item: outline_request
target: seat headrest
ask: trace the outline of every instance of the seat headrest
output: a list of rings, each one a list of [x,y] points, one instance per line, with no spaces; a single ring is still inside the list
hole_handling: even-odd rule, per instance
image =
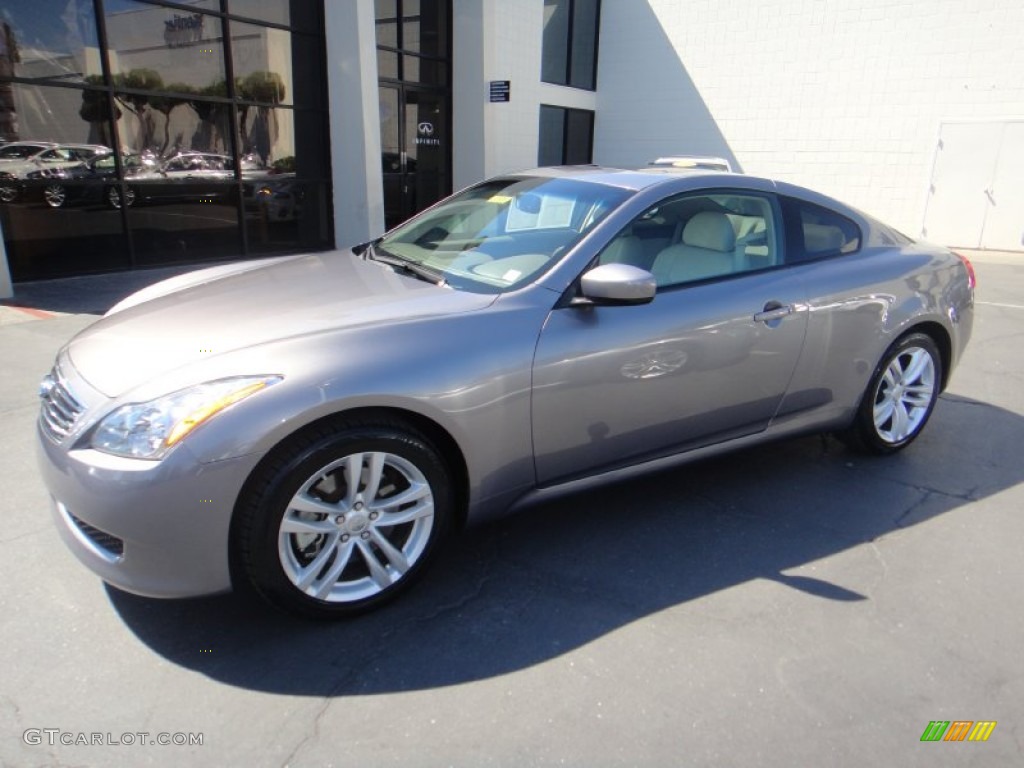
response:
[[[735,234],[731,223],[725,214],[716,212],[704,211],[696,214],[688,221],[683,231],[682,242],[686,245],[723,252],[730,252],[734,250],[735,244]]]

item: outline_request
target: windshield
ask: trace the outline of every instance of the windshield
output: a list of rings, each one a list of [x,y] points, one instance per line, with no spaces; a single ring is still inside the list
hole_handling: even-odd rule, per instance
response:
[[[491,180],[471,188],[451,198],[427,213],[399,227],[375,244],[374,249],[380,255],[400,258],[437,274],[439,281],[456,288],[477,292],[498,293],[523,285],[538,276],[575,245],[594,225],[631,195],[630,191],[591,182],[560,178],[517,177]]]

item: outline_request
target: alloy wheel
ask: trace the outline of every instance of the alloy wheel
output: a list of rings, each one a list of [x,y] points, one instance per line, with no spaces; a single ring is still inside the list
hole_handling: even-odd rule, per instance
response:
[[[347,603],[372,598],[400,581],[426,552],[434,522],[434,495],[424,474],[413,462],[389,452],[360,452],[333,461],[312,474],[292,497],[282,518],[278,535],[278,555],[282,571],[293,586],[307,596],[330,603]]]
[[[45,201],[50,208],[59,208],[63,206],[66,201],[66,191],[62,184],[53,184],[45,187],[43,192]]]
[[[873,419],[876,432],[883,441],[895,445],[904,441],[920,429],[928,415],[936,393],[936,368],[932,353],[921,347],[909,347],[902,350],[891,359],[879,381],[875,394],[873,408]]]

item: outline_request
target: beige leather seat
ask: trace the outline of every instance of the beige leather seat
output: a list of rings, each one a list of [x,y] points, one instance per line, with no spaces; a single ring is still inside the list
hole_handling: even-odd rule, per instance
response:
[[[644,247],[637,236],[629,235],[621,235],[610,243],[602,254],[600,260],[602,264],[609,263],[622,263],[645,268]]]
[[[732,224],[725,214],[705,211],[695,214],[687,223],[683,229],[680,243],[662,250],[655,259],[652,271],[659,286],[670,285],[720,275],[729,274],[734,271],[734,257],[736,238]]]

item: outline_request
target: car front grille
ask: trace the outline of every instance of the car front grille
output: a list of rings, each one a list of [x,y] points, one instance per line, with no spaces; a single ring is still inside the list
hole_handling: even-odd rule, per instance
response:
[[[60,442],[71,432],[84,409],[67,387],[60,374],[59,368],[55,367],[49,375],[44,378],[40,388],[41,410],[40,421],[45,433],[56,442]]]
[[[114,535],[98,529],[75,516],[65,508],[63,510],[67,517],[92,544],[106,554],[108,559],[113,560],[120,559],[124,552],[124,541]]]

